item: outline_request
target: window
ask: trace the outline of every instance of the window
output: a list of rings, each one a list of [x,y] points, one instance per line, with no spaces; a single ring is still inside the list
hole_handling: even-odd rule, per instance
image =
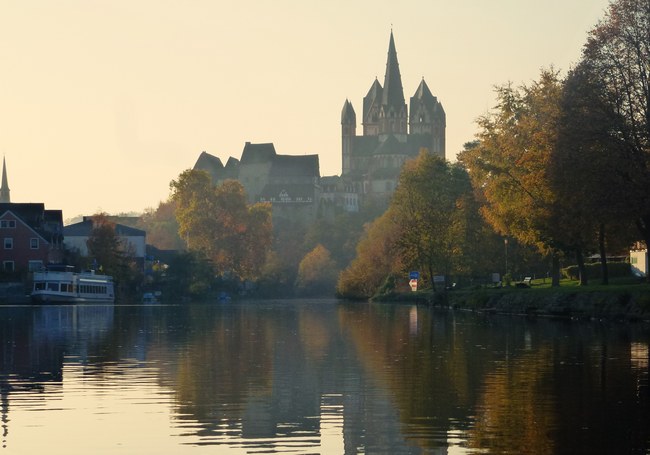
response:
[[[16,221],[14,220],[1,220],[0,223],[0,228],[15,228],[16,226]]]
[[[6,272],[13,272],[15,268],[14,265],[14,261],[3,261],[3,270]]]
[[[13,238],[4,238],[4,249],[7,250],[13,249]]]
[[[33,249],[38,249],[39,247],[39,239],[37,238],[30,238],[30,248]]]
[[[28,263],[28,268],[30,272],[39,271],[43,269],[43,261],[39,260],[30,260]]]

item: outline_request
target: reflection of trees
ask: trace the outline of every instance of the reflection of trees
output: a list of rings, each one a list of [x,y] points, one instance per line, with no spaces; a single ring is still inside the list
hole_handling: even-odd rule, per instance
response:
[[[363,367],[378,384],[389,391],[403,424],[408,425],[417,436],[409,437],[414,444],[427,448],[445,446],[446,436],[452,421],[461,422],[466,418],[466,413],[459,410],[468,406],[471,395],[467,355],[462,338],[455,332],[453,322],[445,317],[433,318],[429,311],[420,309],[417,322],[418,332],[413,334],[409,307],[388,305],[355,305],[340,307],[339,318],[342,329],[352,339]]]
[[[615,327],[589,326],[581,332],[581,339],[574,343],[564,343],[556,349],[556,357],[583,360],[579,362],[564,362],[556,366],[554,378],[554,387],[557,399],[559,421],[556,437],[559,447],[575,448],[592,447],[594,453],[647,453],[650,448],[650,412],[648,390],[648,367],[639,370],[634,367],[630,350],[631,340],[640,339],[647,343],[649,338],[647,330],[638,331],[633,327]]]
[[[197,420],[214,422],[240,420],[243,410],[240,406],[231,405],[244,403],[248,394],[263,395],[270,393],[273,353],[274,325],[272,320],[256,311],[249,311],[244,307],[239,307],[237,312],[220,313],[214,318],[208,319],[212,326],[210,330],[197,330],[186,346],[180,360],[178,375],[178,397],[181,415],[189,414]],[[200,314],[195,314],[193,320],[198,321],[203,319]],[[194,312],[205,311],[205,307],[197,307]]]
[[[351,339],[364,371],[382,388],[398,410],[404,436],[410,443],[427,449],[448,446],[447,436],[451,434],[457,443],[489,453],[626,453],[645,453],[650,442],[647,363],[635,359],[631,366],[630,337],[647,341],[647,332],[636,333],[628,326],[603,329],[596,324],[542,320],[535,321],[454,313],[433,314],[429,308],[417,308],[417,325],[408,306],[357,304],[339,307],[339,320],[343,333]],[[634,374],[634,365],[647,365]]]
[[[550,434],[556,425],[555,403],[551,396],[549,388],[552,371],[552,351],[547,345],[540,349],[511,361],[504,361],[500,367],[486,374],[483,389],[477,405],[477,417],[473,428],[468,432],[469,446],[475,448],[489,447],[493,453],[511,453],[544,454],[554,453],[554,445]]]
[[[81,371],[102,383],[116,374],[130,375],[129,368],[145,366],[157,376],[162,389],[175,391],[174,424],[192,444],[249,444],[251,448],[271,451],[288,446],[318,447],[324,424],[341,425],[346,453],[445,453],[449,444],[460,444],[489,453],[645,453],[650,443],[648,381],[648,329],[539,320],[526,322],[521,319],[448,312],[435,313],[427,307],[365,304],[293,303],[283,302],[234,303],[229,305],[115,306],[115,317],[105,324],[102,315],[84,315],[54,308],[42,312],[29,308],[3,311],[0,321],[0,391],[1,433],[9,430],[12,387],[34,385],[47,388],[47,381],[61,382],[64,361],[82,363]]]
[[[324,366],[330,357],[333,325],[332,312],[288,305],[281,303],[267,307],[263,304],[235,305],[217,308],[204,306],[192,308],[190,318],[194,330],[180,352],[177,391],[180,418],[198,420],[203,428],[197,434],[205,440],[216,440],[239,433],[246,438],[275,438],[318,433],[321,398],[327,391],[328,380],[324,377],[336,370]]]

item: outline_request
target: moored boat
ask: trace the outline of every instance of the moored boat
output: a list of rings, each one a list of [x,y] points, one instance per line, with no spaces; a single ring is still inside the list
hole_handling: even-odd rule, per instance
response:
[[[73,272],[71,266],[61,270],[47,270],[33,273],[33,289],[31,295],[32,301],[39,303],[114,303],[114,284],[111,276],[97,274],[93,271],[78,273]]]

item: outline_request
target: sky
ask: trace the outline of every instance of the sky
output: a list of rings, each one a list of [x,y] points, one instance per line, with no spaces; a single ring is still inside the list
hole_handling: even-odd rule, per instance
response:
[[[5,157],[12,202],[44,202],[47,209],[61,209],[65,220],[102,211],[112,214],[143,211],[168,198],[170,181],[193,166],[202,150],[226,160],[231,156],[239,159],[245,143],[273,142],[278,153],[290,155],[319,154],[321,176],[341,173],[341,112],[345,99],[352,101],[359,123],[363,99],[376,76],[383,85],[390,32],[392,28],[407,103],[423,77],[446,111],[446,158],[453,161],[465,142],[472,141],[477,130],[475,120],[495,106],[494,87],[511,82],[517,86],[537,79],[542,68],[553,67],[564,74],[578,61],[588,33],[604,16],[609,0],[390,0],[236,0],[0,0],[0,153]]]

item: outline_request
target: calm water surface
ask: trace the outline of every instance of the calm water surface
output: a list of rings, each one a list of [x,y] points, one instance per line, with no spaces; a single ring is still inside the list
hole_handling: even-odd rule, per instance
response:
[[[381,304],[344,304],[329,300],[138,306],[82,306],[0,307],[0,452],[11,454],[250,454],[273,453],[312,454],[650,454],[650,401],[648,391],[649,332],[647,326],[558,321],[433,311],[425,307]]]

